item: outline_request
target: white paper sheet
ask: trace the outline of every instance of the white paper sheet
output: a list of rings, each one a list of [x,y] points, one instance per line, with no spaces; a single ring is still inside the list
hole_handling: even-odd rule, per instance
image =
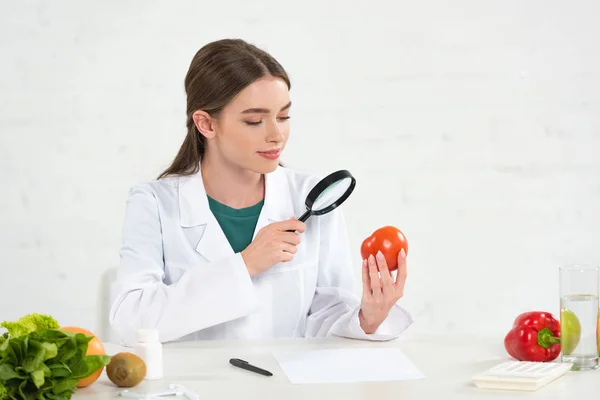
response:
[[[334,349],[282,352],[275,352],[274,356],[288,378],[293,384],[324,383],[340,383],[386,381],[421,379],[425,377],[413,363],[398,348],[353,348],[349,349]]]

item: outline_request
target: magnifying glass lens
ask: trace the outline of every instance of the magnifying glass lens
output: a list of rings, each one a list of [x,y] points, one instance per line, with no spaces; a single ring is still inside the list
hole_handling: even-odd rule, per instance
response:
[[[340,170],[330,174],[317,183],[308,194],[305,202],[306,208],[306,212],[298,220],[304,222],[313,215],[317,216],[326,214],[332,211],[346,201],[355,188],[356,180],[348,170]]]
[[[312,206],[312,210],[317,212],[331,206],[341,198],[342,198],[351,186],[352,184],[352,179],[348,177],[349,178],[344,178],[334,182],[322,191],[319,195],[315,200]]]

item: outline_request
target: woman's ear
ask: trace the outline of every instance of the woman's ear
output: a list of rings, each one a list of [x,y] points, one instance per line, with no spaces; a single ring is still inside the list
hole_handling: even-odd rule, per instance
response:
[[[214,121],[212,116],[204,111],[198,109],[193,115],[193,120],[196,127],[200,133],[204,136],[209,139],[215,137],[216,133],[214,129]]]

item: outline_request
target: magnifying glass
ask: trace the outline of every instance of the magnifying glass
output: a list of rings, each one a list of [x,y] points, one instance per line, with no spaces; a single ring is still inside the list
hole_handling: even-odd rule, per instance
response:
[[[343,203],[348,198],[355,188],[356,180],[348,170],[341,170],[332,173],[324,178],[311,190],[307,196],[305,203],[307,210],[298,220],[304,223],[311,215],[322,215],[332,211]]]

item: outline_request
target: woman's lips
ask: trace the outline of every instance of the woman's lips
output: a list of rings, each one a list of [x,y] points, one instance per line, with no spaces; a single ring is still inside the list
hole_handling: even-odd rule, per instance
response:
[[[259,151],[258,154],[265,158],[270,159],[268,160],[273,160],[278,159],[281,151],[280,149],[275,149],[273,150],[263,151]]]

